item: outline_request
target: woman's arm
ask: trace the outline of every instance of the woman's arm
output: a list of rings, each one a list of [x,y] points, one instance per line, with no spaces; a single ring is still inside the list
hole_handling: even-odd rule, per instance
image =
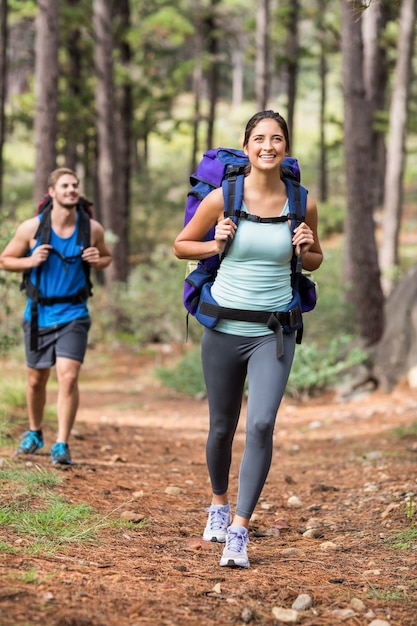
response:
[[[293,244],[297,246],[302,246],[302,258],[303,268],[309,271],[313,271],[319,268],[323,260],[323,255],[318,235],[318,215],[317,206],[314,200],[308,195],[307,202],[305,222],[299,225],[294,231]]]
[[[189,222],[183,229],[176,238],[174,244],[174,254],[180,259],[197,260],[208,258],[217,254],[221,254],[225,247],[228,237],[233,238],[236,226],[230,218],[224,218],[224,202],[222,189],[218,188],[207,195],[200,204],[195,214]],[[216,226],[214,240],[202,241],[212,226]]]

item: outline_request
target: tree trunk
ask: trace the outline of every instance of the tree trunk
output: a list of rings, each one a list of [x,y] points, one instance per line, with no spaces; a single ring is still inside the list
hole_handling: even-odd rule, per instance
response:
[[[369,191],[367,174],[369,162],[372,155],[372,120],[370,103],[366,98],[363,73],[363,48],[362,43],[360,13],[353,11],[354,1],[342,0],[342,47],[343,69],[344,111],[344,141],[348,207],[346,225],[346,255],[351,271],[350,277],[352,298],[356,308],[357,320],[360,337],[369,345],[373,345],[380,339],[384,326],[383,304],[384,300],[381,285],[373,216],[374,207],[372,195]]]
[[[121,30],[121,40],[119,44],[120,54],[120,62],[124,70],[124,78],[120,89],[119,104],[119,122],[116,126],[117,141],[119,154],[118,171],[118,202],[114,208],[115,214],[119,227],[117,232],[119,239],[118,245],[119,249],[119,272],[118,280],[127,281],[128,277],[128,267],[129,245],[128,229],[130,214],[130,191],[131,169],[131,144],[133,111],[132,106],[132,88],[129,76],[130,75],[131,51],[130,46],[126,38],[130,25],[130,0],[119,0],[115,7],[120,18]]]
[[[120,226],[116,222],[114,209],[117,203],[117,165],[118,159],[114,128],[114,112],[115,108],[112,53],[113,47],[112,18],[111,3],[106,0],[93,0],[93,23],[95,35],[96,100],[98,155],[97,159],[98,193],[101,217],[105,230],[112,232],[115,240],[112,244],[113,252],[113,262],[105,272],[110,283],[118,280],[123,266],[122,254],[117,237]]]
[[[0,213],[1,213],[3,202],[3,182],[4,166],[3,151],[5,140],[5,110],[7,78],[7,49],[8,29],[7,25],[8,15],[8,5],[7,0],[0,0]]]
[[[297,81],[299,62],[299,48],[298,31],[299,9],[299,0],[292,0],[289,9],[289,15],[287,45],[287,53],[288,59],[287,63],[288,69],[288,106],[287,121],[290,132],[292,143],[294,146],[294,123],[297,85]]]
[[[59,0],[38,0],[38,9],[35,24],[36,33],[35,50],[35,109],[34,132],[35,156],[35,174],[33,200],[36,204],[46,192],[48,177],[51,172],[56,166],[56,158],[57,154],[56,145],[58,126],[58,57],[59,35]]]
[[[256,98],[258,111],[266,110],[269,94],[269,85],[270,81],[269,70],[269,35],[270,13],[270,0],[257,0],[256,25],[256,52],[255,75]]]
[[[318,5],[318,20],[317,27],[320,53],[319,54],[320,101],[320,138],[319,142],[320,148],[319,192],[319,198],[321,202],[326,202],[328,198],[327,154],[327,147],[325,134],[326,116],[327,86],[326,82],[328,70],[326,56],[326,49],[325,40],[326,34],[323,19],[328,2],[328,0],[319,0]]]
[[[197,156],[199,152],[199,130],[201,118],[201,112],[200,108],[201,102],[202,74],[202,53],[203,49],[202,32],[202,20],[200,0],[195,0],[194,5],[194,58],[193,85],[194,107],[192,128],[193,130],[192,153],[191,158],[190,173],[194,172],[197,166]]]
[[[73,100],[73,102],[79,102],[81,90],[81,62],[80,39],[80,28],[75,28],[68,33],[67,45],[68,55],[68,63],[69,69],[67,78],[68,82],[67,90],[69,95]],[[78,161],[77,150],[78,152],[77,137],[78,133],[69,133],[65,138],[65,165],[76,171]],[[77,128],[82,122],[81,117],[78,112],[76,106],[71,113],[71,126]],[[79,0],[67,0],[68,4],[73,8],[79,7]]]
[[[371,112],[373,123],[372,147],[373,155],[368,166],[369,188],[374,197],[374,206],[380,205],[383,200],[383,186],[385,167],[385,139],[384,132],[379,130],[377,122],[378,112],[384,112],[387,95],[387,87],[388,75],[386,46],[382,45],[382,34],[388,20],[389,15],[387,4],[378,0],[373,0],[362,14],[362,35],[364,47],[364,80],[366,96],[371,105]]]
[[[207,128],[207,136],[206,145],[208,150],[214,146],[214,127],[216,115],[216,107],[218,98],[219,86],[219,63],[218,59],[219,51],[219,35],[217,31],[217,7],[219,4],[219,0],[210,0],[210,12],[205,21],[208,42],[209,62],[209,67],[207,75],[208,88],[209,92],[209,108]]]
[[[386,175],[385,180],[383,232],[380,261],[383,272],[383,282],[384,290],[387,294],[391,290],[395,276],[395,270],[399,263],[398,244],[402,213],[403,193],[403,181],[405,154],[406,133],[408,116],[408,110],[412,73],[412,62],[414,46],[416,10],[416,0],[403,0],[401,5],[400,28],[398,46],[398,53],[395,72],[394,86],[390,109]]]

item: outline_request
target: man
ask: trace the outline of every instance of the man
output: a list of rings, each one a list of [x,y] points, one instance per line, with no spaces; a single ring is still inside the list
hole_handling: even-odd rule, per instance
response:
[[[33,454],[44,445],[42,430],[43,415],[46,399],[46,388],[51,369],[55,364],[58,383],[57,412],[58,422],[57,439],[51,450],[52,463],[59,466],[72,464],[68,442],[75,419],[79,402],[78,378],[86,351],[88,334],[91,323],[87,303],[89,293],[86,266],[101,270],[111,263],[112,255],[104,240],[104,228],[94,219],[86,219],[90,232],[90,241],[80,241],[81,224],[82,220],[80,202],[79,179],[73,171],[67,168],[59,168],[51,173],[48,183],[48,192],[52,199],[52,208],[50,212],[50,234],[49,243],[43,243],[38,235],[40,216],[29,218],[19,225],[14,236],[0,256],[0,266],[3,270],[26,273],[27,299],[23,322],[28,378],[26,396],[30,430],[21,436],[21,443],[15,454]]]

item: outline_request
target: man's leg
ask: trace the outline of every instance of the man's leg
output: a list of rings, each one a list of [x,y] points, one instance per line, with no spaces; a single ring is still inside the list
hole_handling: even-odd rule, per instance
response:
[[[58,425],[57,442],[69,443],[68,442],[75,419],[79,403],[79,395],[78,380],[81,367],[81,363],[74,360],[62,357],[57,357],[56,364],[56,370],[58,382],[57,414],[58,420]]]
[[[28,413],[30,431],[38,431],[42,429],[43,414],[46,401],[46,388],[50,373],[50,368],[40,369],[35,369],[28,367],[28,376],[26,392],[27,409]]]

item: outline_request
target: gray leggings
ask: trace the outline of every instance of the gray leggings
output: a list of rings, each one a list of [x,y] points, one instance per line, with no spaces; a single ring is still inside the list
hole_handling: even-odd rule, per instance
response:
[[[213,493],[220,496],[228,491],[233,439],[239,419],[246,376],[249,390],[247,408],[245,449],[240,467],[236,515],[250,519],[266,480],[272,460],[273,434],[277,412],[283,396],[291,368],[295,349],[295,334],[284,335],[285,355],[278,360],[276,354],[276,340],[274,335],[259,337],[245,337],[227,334],[204,328],[202,343],[202,362],[207,391],[210,417],[210,426],[206,448],[206,457]]]

